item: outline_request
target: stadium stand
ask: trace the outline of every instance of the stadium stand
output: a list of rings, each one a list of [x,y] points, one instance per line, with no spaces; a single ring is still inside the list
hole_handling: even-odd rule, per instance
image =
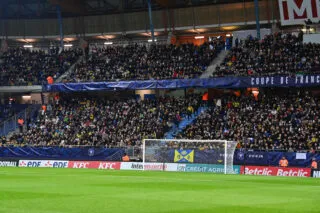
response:
[[[186,99],[170,98],[161,98],[153,100],[147,100],[141,101],[133,99],[119,100],[110,100],[86,96],[75,98],[71,98],[67,96],[55,103],[47,105],[46,111],[42,110],[41,111],[37,122],[31,124],[27,131],[22,134],[14,134],[6,144],[21,145],[50,146],[79,145],[85,145],[121,147],[128,145],[140,145],[143,138],[160,138],[181,119],[182,115],[186,113],[187,107],[191,105],[195,109],[199,108],[200,100],[200,95],[190,95]]]
[[[163,97],[141,101],[133,99],[115,100],[87,96],[75,97],[65,96],[57,103],[48,104],[46,111],[41,110],[37,121],[29,125],[28,129],[22,134],[14,134],[6,144],[18,145],[53,146],[78,145],[88,145],[112,147],[122,147],[127,145],[140,146],[143,138],[161,138],[173,128],[177,127],[184,117],[188,116],[188,107],[191,106],[196,110],[204,104],[200,95],[188,95],[186,99],[182,98],[173,98]],[[209,102],[207,110],[198,116],[193,124],[187,126],[183,131],[176,135],[176,138],[201,139],[212,139],[233,140],[239,142],[238,148],[248,148],[258,150],[281,150],[288,151],[311,150],[320,150],[319,107],[319,99],[310,92],[302,90],[287,90],[280,92],[271,89],[266,91],[257,101],[252,95],[243,95],[239,97],[227,95]]]
[[[312,149],[316,150],[320,150],[320,145],[319,106],[320,102],[319,98],[314,96],[310,93],[301,91],[295,92],[289,90],[278,95],[273,89],[258,100],[251,96],[231,97],[225,97],[216,100],[209,109],[198,117],[195,123],[190,125],[181,133],[176,138],[203,139],[214,139],[233,140],[239,142],[238,148],[247,148],[265,150],[283,150],[287,151],[308,150]]]
[[[58,50],[47,53],[43,51],[32,51],[28,49],[22,48],[12,48],[3,54],[0,59],[0,68],[1,72],[0,79],[0,85],[5,86],[17,86],[36,85],[40,85],[46,82],[46,77],[51,76],[55,79],[64,73],[78,58],[82,53],[79,49],[71,50],[64,50],[60,54]]]
[[[111,46],[103,49],[99,49],[91,54],[88,59],[77,65],[75,72],[64,80],[68,82],[85,82],[98,81],[120,80],[170,79],[195,78],[202,74],[223,47],[223,42],[218,41],[214,42],[206,43],[200,46],[196,46],[192,44],[186,44],[178,46],[174,45],[164,45],[160,44],[148,46],[135,44],[136,45],[120,46]]]
[[[26,105],[0,105],[0,122],[2,122],[8,118],[12,116],[16,113],[20,111],[21,111],[26,108]]]
[[[290,34],[277,33],[273,35],[267,35],[261,40],[255,39],[251,36],[243,41],[237,42],[235,47],[230,52],[225,59],[223,63],[216,67],[213,77],[228,76],[255,76],[278,75],[283,75],[287,74],[291,75],[302,74],[311,74],[320,73],[320,64],[319,57],[320,45],[315,43],[303,43],[301,33],[297,36]]]

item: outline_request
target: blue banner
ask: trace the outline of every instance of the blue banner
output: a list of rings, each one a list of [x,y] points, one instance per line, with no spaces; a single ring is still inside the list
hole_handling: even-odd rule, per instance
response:
[[[234,156],[234,163],[235,163],[239,165],[269,165],[268,156],[268,152],[260,151],[256,151],[252,152],[248,151],[245,152],[241,150],[236,150]]]
[[[124,149],[116,148],[72,148],[50,147],[0,147],[0,158],[13,159],[35,159],[58,160],[91,160],[112,161],[121,161],[124,153]]]
[[[245,165],[268,166],[278,166],[280,159],[285,156],[289,162],[289,166],[296,167],[310,167],[312,158],[316,158],[320,162],[320,154],[316,154],[306,153],[306,159],[297,159],[297,153],[291,152],[276,152],[256,151],[252,151],[236,150],[234,154],[234,165]],[[224,160],[224,150],[194,150],[194,164],[223,164]],[[174,155],[174,150],[159,150],[156,154],[156,158],[158,162],[162,162],[173,163]]]
[[[121,161],[125,150],[120,148],[74,148],[52,147],[0,147],[0,159],[33,159],[56,160],[87,160],[110,161]],[[273,166],[278,166],[280,160],[284,155],[287,159],[290,167],[310,167],[313,157],[320,163],[320,154],[307,153],[303,154],[304,158],[298,157],[297,153],[291,152],[275,152],[253,151],[236,150],[234,154],[234,164],[239,165]],[[187,165],[208,164],[223,165],[224,161],[224,152],[220,150],[194,150],[193,163],[187,163]],[[175,151],[173,148],[168,150],[160,150],[154,154],[158,162],[169,163],[174,163]]]
[[[164,80],[155,80],[133,81],[104,82],[75,83],[59,83],[51,85],[45,85],[43,90],[49,92],[68,92],[91,91],[99,91],[104,90],[108,91],[119,90],[164,89],[181,89],[193,87],[196,88],[236,88],[259,87],[301,87],[320,86],[320,74],[316,75],[307,75],[285,76],[271,76],[249,77],[224,77],[204,79],[186,79]]]
[[[236,150],[234,156],[234,164],[241,165],[246,165],[267,166],[278,166],[281,158],[285,156],[289,163],[290,168],[291,167],[310,167],[313,158],[316,158],[317,161],[320,161],[320,154],[305,153],[305,159],[297,159],[297,153],[293,152],[276,152],[254,151],[248,151],[244,152],[240,150]]]
[[[224,161],[224,150],[194,150],[193,157],[193,163],[208,164],[222,164]],[[162,162],[173,163],[175,162],[176,156],[175,150],[171,149],[169,150],[159,150],[156,154],[155,158],[156,158],[158,162]],[[185,162],[187,161],[182,161]]]

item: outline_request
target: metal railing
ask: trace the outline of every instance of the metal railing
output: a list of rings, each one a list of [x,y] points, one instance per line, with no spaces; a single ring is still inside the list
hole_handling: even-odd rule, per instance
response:
[[[10,132],[15,131],[18,127],[18,126],[17,122],[18,118],[22,118],[22,119],[26,120],[27,113],[27,109],[24,110],[18,113],[6,120],[0,124],[0,135],[2,136],[6,135]]]
[[[5,136],[12,132],[16,131],[18,128],[18,124],[17,122],[19,118],[21,118],[25,121],[27,120],[28,116],[28,114],[31,118],[36,112],[39,108],[40,105],[32,105],[27,108],[23,110],[4,121],[0,123],[0,136]]]

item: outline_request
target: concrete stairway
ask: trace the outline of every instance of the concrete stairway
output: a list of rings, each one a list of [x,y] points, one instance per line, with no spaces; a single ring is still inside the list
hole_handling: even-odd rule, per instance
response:
[[[214,72],[216,68],[216,66],[220,65],[223,61],[227,55],[229,51],[227,50],[222,50],[219,54],[212,62],[208,67],[204,73],[199,77],[202,78],[209,78]]]
[[[192,114],[191,118],[189,118],[186,116],[183,117],[181,122],[177,125],[179,126],[174,125],[171,129],[170,131],[165,134],[165,139],[173,139],[175,136],[176,135],[181,132],[197,118],[201,113],[207,110],[207,107],[200,107],[196,112]]]
[[[76,62],[62,75],[57,79],[56,79],[55,83],[60,83],[63,79],[71,74],[74,70],[76,65],[80,63],[82,60],[84,56],[80,56]]]

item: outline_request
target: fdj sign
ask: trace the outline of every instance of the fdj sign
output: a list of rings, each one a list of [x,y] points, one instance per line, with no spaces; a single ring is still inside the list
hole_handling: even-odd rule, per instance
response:
[[[320,170],[313,170],[312,175],[313,178],[320,178]]]
[[[304,24],[305,20],[309,19],[313,22],[318,22],[320,17],[320,5],[319,0],[278,0],[279,4],[280,13],[281,19],[281,24],[284,25],[291,25]]]

